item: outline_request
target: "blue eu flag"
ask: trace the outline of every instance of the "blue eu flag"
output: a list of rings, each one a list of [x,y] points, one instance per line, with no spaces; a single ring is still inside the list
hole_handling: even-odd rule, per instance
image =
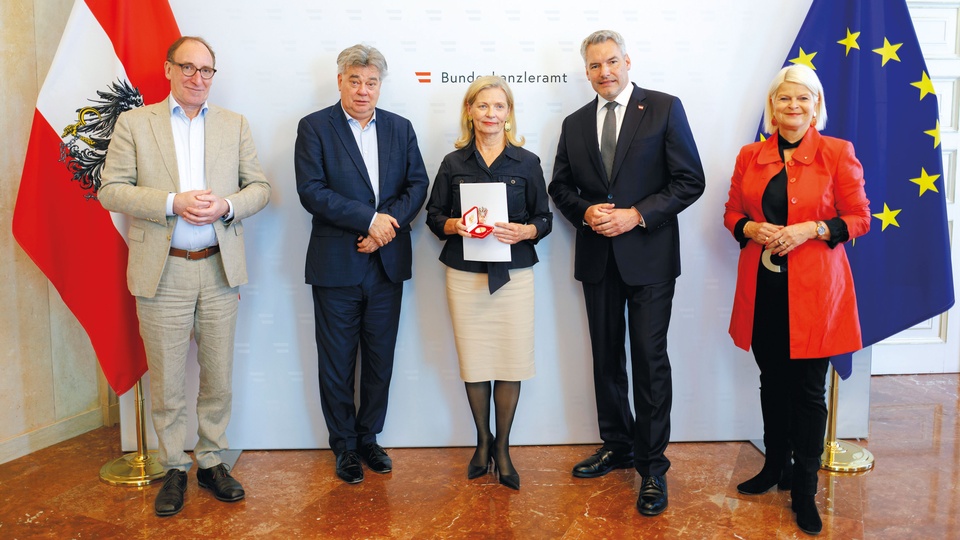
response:
[[[904,0],[814,0],[784,65],[803,64],[815,70],[823,85],[829,120],[823,134],[851,141],[864,169],[865,186],[873,218],[869,233],[846,245],[854,276],[864,347],[871,345],[945,311],[955,303],[948,236],[937,98]],[[852,369],[850,355],[831,359],[840,377],[847,378]]]

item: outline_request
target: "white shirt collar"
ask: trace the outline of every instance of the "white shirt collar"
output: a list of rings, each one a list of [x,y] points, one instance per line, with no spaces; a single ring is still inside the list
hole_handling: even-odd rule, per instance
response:
[[[176,100],[171,93],[168,98],[168,104],[171,115],[177,115],[181,114],[185,115],[184,109]],[[199,116],[205,116],[208,109],[208,102],[205,101],[200,110]]]
[[[346,118],[348,123],[354,123],[359,125],[359,121],[353,117],[346,111],[341,102],[341,108]],[[369,126],[371,123],[375,123],[376,117],[376,109],[375,107],[373,115],[369,121],[367,125]]]
[[[633,84],[630,84],[621,91],[614,101],[620,105],[625,107],[627,106],[632,95],[634,86]],[[608,102],[606,99],[598,95],[598,114],[605,107]]]

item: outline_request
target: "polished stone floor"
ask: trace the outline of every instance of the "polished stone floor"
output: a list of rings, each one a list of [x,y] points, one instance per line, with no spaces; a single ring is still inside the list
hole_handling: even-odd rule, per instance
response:
[[[520,493],[499,485],[493,475],[468,482],[464,469],[473,449],[388,449],[395,462],[394,472],[385,476],[368,473],[365,482],[350,487],[333,475],[334,460],[331,451],[244,451],[234,470],[248,492],[245,501],[229,504],[217,501],[190,476],[185,509],[175,517],[160,519],[152,512],[157,483],[142,489],[114,487],[98,481],[100,465],[119,456],[119,429],[102,428],[0,466],[0,539],[46,538],[272,538],[576,538],[585,539],[618,538],[763,539],[808,537],[795,527],[788,494],[774,491],[754,498],[737,494],[736,484],[759,470],[763,456],[749,443],[679,443],[670,445],[669,507],[661,516],[646,519],[634,509],[639,479],[632,470],[620,470],[598,479],[575,479],[570,474],[571,465],[595,449],[589,446],[518,447],[511,453],[523,480]],[[929,539],[960,538],[960,438],[959,375],[874,376],[871,389],[870,439],[865,444],[876,457],[875,469],[862,475],[839,475],[822,472],[818,500],[825,523],[821,538],[866,539]]]

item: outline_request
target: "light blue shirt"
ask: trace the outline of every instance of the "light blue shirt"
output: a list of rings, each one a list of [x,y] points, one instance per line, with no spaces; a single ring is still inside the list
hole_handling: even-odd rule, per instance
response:
[[[168,100],[178,171],[180,192],[206,189],[206,183],[204,167],[205,159],[205,117],[209,107],[204,103],[198,115],[192,119],[187,116],[183,109],[171,95]],[[171,240],[171,247],[193,251],[200,250],[218,244],[213,224],[199,226],[190,224],[180,218],[176,223]],[[166,216],[174,216],[174,193],[169,193],[166,202]],[[233,214],[232,204],[227,200],[230,210],[225,218],[231,218]]]
[[[376,122],[376,111],[365,127],[361,127],[361,123],[349,115],[344,108],[345,115],[359,149],[369,176],[375,197],[375,209],[379,207],[379,159]],[[370,223],[371,227],[376,217],[376,213]]]

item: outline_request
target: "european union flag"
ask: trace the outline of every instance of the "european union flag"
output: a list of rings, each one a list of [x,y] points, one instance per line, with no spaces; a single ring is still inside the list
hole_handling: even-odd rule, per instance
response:
[[[869,233],[846,245],[854,276],[864,347],[871,345],[945,311],[955,304],[948,234],[937,97],[928,73],[905,0],[814,0],[784,65],[803,64],[815,69],[823,85],[829,120],[823,134],[851,141],[864,168],[865,186],[874,219]],[[837,374],[846,379],[852,370],[850,355],[832,359]]]

